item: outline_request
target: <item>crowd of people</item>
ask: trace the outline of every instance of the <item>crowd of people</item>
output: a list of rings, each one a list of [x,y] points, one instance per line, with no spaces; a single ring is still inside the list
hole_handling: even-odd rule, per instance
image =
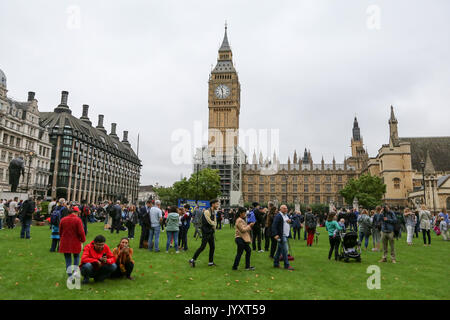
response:
[[[208,266],[215,267],[214,257],[215,249],[215,231],[221,229],[224,221],[235,229],[235,241],[237,250],[232,269],[237,271],[242,256],[245,250],[245,270],[256,270],[251,264],[252,249],[259,253],[268,252],[274,268],[279,268],[282,260],[286,270],[295,270],[289,263],[294,259],[291,255],[289,239],[306,241],[306,246],[311,247],[318,238],[317,227],[325,227],[329,237],[330,248],[328,256],[329,261],[333,256],[338,260],[341,233],[352,232],[358,235],[360,248],[367,250],[372,236],[372,251],[380,251],[383,243],[383,256],[379,262],[387,262],[389,246],[391,262],[396,263],[395,246],[395,239],[400,239],[403,231],[407,233],[407,245],[413,245],[414,235],[417,239],[421,231],[425,247],[431,245],[431,230],[442,236],[443,240],[449,240],[449,216],[444,208],[439,214],[431,214],[424,204],[420,209],[412,210],[406,207],[402,212],[397,208],[392,209],[388,206],[377,206],[374,211],[362,208],[350,210],[342,208],[338,210],[334,208],[327,213],[314,213],[308,206],[305,213],[293,210],[289,211],[287,205],[282,205],[278,208],[271,202],[264,208],[255,202],[250,209],[241,207],[224,212],[220,209],[219,201],[215,199],[210,201],[210,208],[191,207],[187,204],[181,207],[169,206],[163,209],[159,200],[143,203],[140,207],[108,201],[96,205],[88,204],[84,200],[79,203],[53,199],[48,205],[47,212],[43,212],[40,199],[30,198],[24,202],[16,198],[9,200],[0,200],[0,230],[5,219],[9,229],[13,229],[20,220],[22,228],[20,238],[31,239],[30,228],[33,220],[40,222],[47,220],[50,226],[50,252],[59,252],[64,254],[67,274],[70,278],[77,270],[72,267],[78,265],[84,283],[88,283],[90,278],[100,281],[110,278],[124,277],[133,280],[132,273],[134,267],[133,250],[128,242],[135,237],[136,224],[141,227],[139,249],[146,249],[151,252],[160,252],[160,232],[166,232],[167,238],[165,249],[166,254],[172,248],[177,253],[188,250],[188,232],[192,223],[195,229],[193,239],[201,239],[200,245],[188,263],[194,268],[199,255],[209,246]],[[128,232],[128,236],[122,238],[117,246],[111,252],[104,235],[98,235],[81,250],[88,233],[88,223],[104,222],[104,230],[111,233]]]

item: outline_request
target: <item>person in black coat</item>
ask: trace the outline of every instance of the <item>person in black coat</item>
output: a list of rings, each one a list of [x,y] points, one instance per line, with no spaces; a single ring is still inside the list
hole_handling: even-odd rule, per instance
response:
[[[22,205],[20,209],[20,218],[22,225],[21,234],[21,238],[31,239],[30,234],[30,228],[32,223],[32,219],[33,215],[36,210],[36,203],[35,203],[33,198],[29,198],[29,199],[25,201]]]
[[[139,249],[145,248],[144,243],[144,242],[148,242],[149,237],[150,225],[151,227],[150,220],[150,210],[152,206],[152,201],[148,200],[145,205],[140,208],[138,217],[139,219],[139,223],[141,227],[141,233]]]
[[[112,219],[111,228],[111,233],[113,233],[115,229],[116,230],[118,234],[119,232],[121,227],[122,211],[120,204],[120,201],[117,201],[116,205],[112,206],[112,207],[110,210],[110,215]]]

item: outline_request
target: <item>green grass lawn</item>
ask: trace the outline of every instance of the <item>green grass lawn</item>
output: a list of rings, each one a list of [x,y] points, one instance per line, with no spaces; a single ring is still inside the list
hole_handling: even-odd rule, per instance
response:
[[[193,227],[189,231],[189,251],[165,254],[166,233],[161,233],[160,253],[154,253],[138,248],[138,239],[131,240],[130,246],[135,249],[134,259],[136,263],[134,272],[135,280],[118,279],[82,286],[80,290],[69,290],[66,286],[65,264],[63,254],[49,252],[51,242],[49,227],[31,226],[32,241],[20,239],[20,227],[10,230],[0,230],[0,299],[125,299],[152,300],[156,299],[175,300],[189,299],[198,300],[216,299],[221,300],[244,300],[340,299],[450,299],[448,276],[450,261],[450,242],[443,242],[442,237],[432,236],[432,247],[424,247],[421,236],[414,239],[414,246],[407,247],[405,234],[396,243],[397,264],[377,262],[381,257],[380,253],[368,251],[362,253],[362,263],[353,262],[347,263],[327,260],[329,245],[325,230],[321,229],[319,244],[308,248],[303,240],[290,240],[295,261],[291,263],[295,270],[274,269],[267,253],[252,252],[252,265],[256,267],[255,271],[244,271],[244,255],[238,272],[231,269],[236,251],[234,232],[228,225],[217,231],[215,261],[218,267],[208,267],[208,246],[200,256],[195,269],[189,266],[188,261],[201,243],[193,239]],[[111,249],[116,246],[121,236],[127,236],[125,231],[118,235],[103,231],[103,223],[89,224],[88,242],[98,234],[104,234]],[[378,265],[381,269],[381,289],[369,290],[366,283],[370,275],[366,272],[369,265]],[[140,237],[140,226],[136,230],[136,238]]]

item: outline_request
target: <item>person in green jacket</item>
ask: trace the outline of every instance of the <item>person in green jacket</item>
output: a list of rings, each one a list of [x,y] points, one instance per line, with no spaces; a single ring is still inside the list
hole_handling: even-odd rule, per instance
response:
[[[333,251],[335,251],[335,259],[337,262],[338,258],[338,253],[339,249],[340,239],[339,235],[337,235],[337,231],[342,229],[336,221],[335,216],[336,218],[336,214],[335,212],[331,212],[328,216],[325,225],[329,235],[330,247],[328,258],[330,261]]]
[[[174,247],[176,251],[176,253],[179,253],[178,243],[179,223],[179,217],[178,208],[175,206],[171,206],[167,217],[166,224],[167,243],[166,244],[166,253],[168,253],[172,237],[174,242]]]

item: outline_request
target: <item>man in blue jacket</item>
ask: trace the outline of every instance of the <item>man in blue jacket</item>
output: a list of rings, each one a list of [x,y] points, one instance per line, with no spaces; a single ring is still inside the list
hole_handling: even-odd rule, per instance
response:
[[[289,235],[290,231],[290,225],[291,221],[288,217],[287,213],[288,209],[286,205],[282,205],[280,208],[280,212],[275,217],[273,221],[272,228],[272,234],[274,238],[278,243],[278,247],[274,257],[274,267],[279,269],[279,263],[280,255],[282,255],[284,263],[284,268],[288,270],[294,270],[294,268],[289,265],[288,254],[288,246],[287,239]]]
[[[389,243],[391,250],[391,257],[392,263],[396,263],[395,251],[394,244],[394,227],[397,221],[396,215],[390,210],[389,206],[385,205],[382,210],[381,238],[381,242],[383,243],[383,258],[378,262],[387,262],[388,244]]]

